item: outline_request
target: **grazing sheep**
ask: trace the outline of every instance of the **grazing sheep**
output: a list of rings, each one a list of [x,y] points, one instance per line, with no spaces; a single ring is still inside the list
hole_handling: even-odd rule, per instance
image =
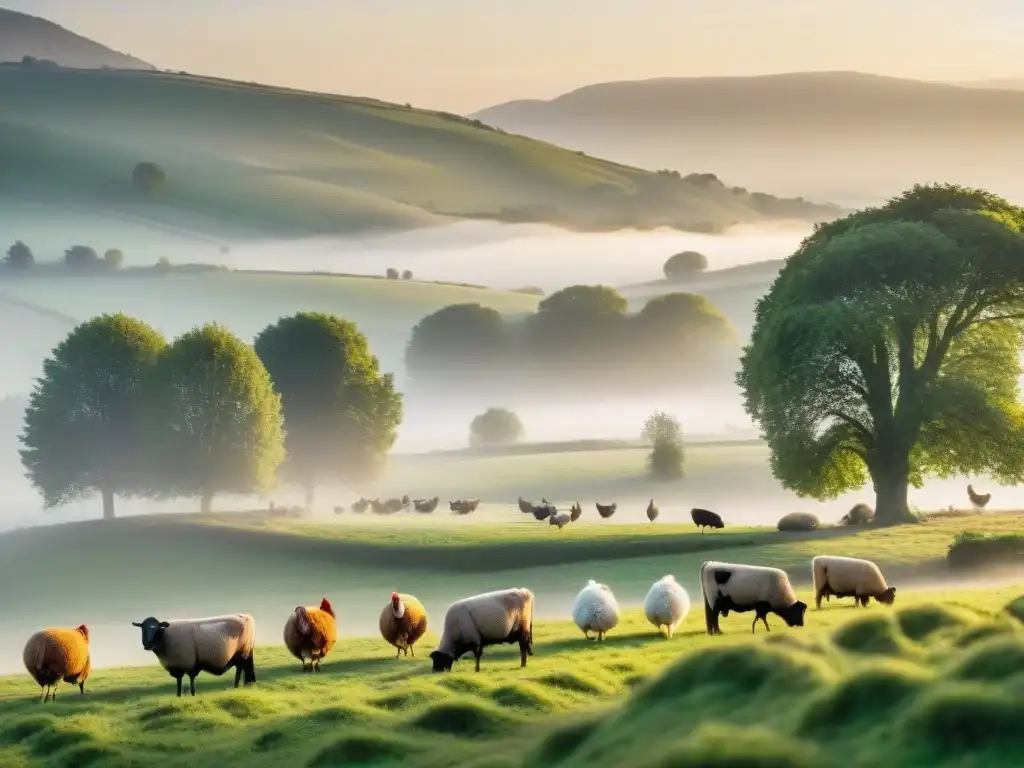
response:
[[[84,686],[91,670],[91,663],[88,628],[84,624],[74,628],[50,628],[39,631],[30,636],[23,650],[23,661],[27,671],[41,688],[40,702],[55,701],[57,689],[61,681],[79,686],[80,693],[84,695]]]
[[[370,506],[373,512],[377,514],[390,514],[391,511],[386,502],[382,502],[378,499],[370,499]]]
[[[414,500],[413,504],[416,511],[422,513],[432,513],[438,505],[439,501],[439,497],[436,496],[430,499],[420,499]]]
[[[724,523],[719,515],[706,509],[694,508],[691,511],[691,518],[696,527],[700,528],[702,535],[705,528],[724,529]]]
[[[337,640],[337,629],[336,616],[329,601],[324,597],[318,607],[310,607],[298,606],[289,616],[285,623],[283,635],[285,645],[292,654],[302,662],[302,672],[310,671],[314,673],[320,671],[320,662],[331,651]],[[306,661],[307,656],[310,659],[308,669]]]
[[[466,515],[476,510],[480,500],[478,499],[472,499],[468,500],[458,500],[449,502],[449,506],[451,511],[459,515]]]
[[[970,500],[975,510],[979,511],[985,507],[989,502],[991,498],[991,493],[982,495],[975,492],[972,485],[967,485],[967,492]]]
[[[651,498],[646,511],[647,516],[650,522],[654,522],[658,518],[660,511],[658,507]]]
[[[582,508],[578,501],[572,505],[570,512],[570,521],[575,522],[579,520],[582,514]]]
[[[370,501],[365,498],[361,498],[357,501],[352,503],[351,508],[351,512],[359,514],[365,513],[367,509],[370,505]]]
[[[527,500],[520,496],[518,499],[518,507],[520,511],[525,514],[529,514],[532,513],[534,507],[533,503]]]
[[[536,520],[542,521],[557,513],[557,508],[547,503],[546,503],[533,507],[532,511]]]
[[[549,517],[549,525],[556,526],[561,530],[563,527],[571,522],[571,515],[567,513],[562,513],[558,514],[554,514]]]
[[[608,586],[591,579],[576,597],[571,609],[573,621],[582,632],[587,640],[592,639],[588,633],[597,632],[596,641],[603,641],[605,634],[619,624],[619,607],[614,595]]]
[[[603,505],[599,503],[596,503],[597,510],[601,518],[609,518],[614,515],[617,509],[617,503],[615,502],[609,505]]]
[[[662,626],[666,631],[666,638],[671,639],[674,632],[687,616],[689,612],[691,604],[688,594],[684,588],[677,583],[673,575],[666,575],[652,585],[645,598],[644,605],[645,615],[648,621],[655,626],[660,634]]]
[[[707,631],[709,635],[720,634],[719,615],[727,617],[730,610],[740,613],[756,611],[752,627],[752,634],[756,629],[756,622],[761,619],[767,631],[771,631],[766,618],[769,612],[779,615],[789,626],[803,626],[807,604],[798,600],[785,571],[776,568],[709,561],[705,561],[701,567],[700,573]]]
[[[382,637],[397,649],[396,658],[402,654],[415,656],[413,645],[423,636],[427,628],[427,614],[421,602],[411,595],[392,592],[390,600],[380,615],[379,626]]]
[[[855,606],[861,605],[866,607],[870,598],[887,605],[894,603],[896,588],[887,585],[885,578],[876,564],[870,560],[838,556],[818,556],[812,559],[812,568],[816,608],[820,610],[822,598],[833,596],[838,598],[853,597]]]
[[[406,507],[406,503],[403,499],[395,498],[386,500],[385,505],[388,512],[394,513],[400,511]]]
[[[177,696],[182,696],[182,677],[189,676],[191,696],[195,696],[195,677],[201,672],[207,672],[216,676],[222,675],[233,666],[236,670],[234,687],[237,688],[244,675],[244,684],[248,686],[256,681],[254,661],[255,623],[251,615],[241,613],[197,619],[160,621],[153,616],[131,624],[141,629],[143,649],[154,653],[163,667],[177,682]]]
[[[802,512],[794,512],[783,516],[777,523],[777,529],[781,532],[810,532],[818,529],[820,522],[817,516],[812,513]]]
[[[853,506],[849,512],[840,519],[839,524],[845,526],[854,526],[868,524],[874,519],[874,511],[869,505],[862,503],[858,503]]]
[[[450,671],[454,662],[468,652],[473,652],[476,663],[475,670],[479,672],[483,648],[490,645],[519,643],[521,658],[521,667],[525,667],[527,656],[533,656],[532,624],[534,603],[534,594],[529,590],[522,587],[481,594],[460,600],[452,604],[446,612],[442,634],[436,650],[430,654],[433,672]]]

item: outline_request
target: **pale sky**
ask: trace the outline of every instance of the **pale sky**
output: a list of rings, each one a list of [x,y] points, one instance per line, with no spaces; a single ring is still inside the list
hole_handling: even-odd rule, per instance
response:
[[[553,96],[593,82],[671,76],[740,75],[805,70],[852,70],[936,80],[959,80],[1024,77],[1024,0],[0,0],[0,5],[47,18],[86,36],[164,68],[368,97],[465,113],[509,99]]]

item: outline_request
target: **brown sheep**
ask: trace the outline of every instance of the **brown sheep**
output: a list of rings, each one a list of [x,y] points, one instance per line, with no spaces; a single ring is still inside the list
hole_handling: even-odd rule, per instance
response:
[[[382,611],[379,621],[379,626],[382,637],[397,649],[396,659],[402,654],[415,656],[414,645],[426,632],[428,619],[426,611],[420,601],[411,595],[393,592],[389,602]]]
[[[40,701],[55,700],[57,688],[61,681],[79,686],[80,693],[84,695],[84,686],[91,670],[91,664],[88,627],[84,624],[74,628],[51,628],[34,633],[27,642],[23,652],[23,661],[27,671],[41,688]]]
[[[319,672],[322,659],[331,651],[337,640],[337,629],[336,616],[328,599],[324,597],[318,607],[309,607],[299,606],[289,615],[284,627],[284,642],[289,651],[302,662],[302,672]],[[306,660],[307,656],[309,660],[308,668]]]

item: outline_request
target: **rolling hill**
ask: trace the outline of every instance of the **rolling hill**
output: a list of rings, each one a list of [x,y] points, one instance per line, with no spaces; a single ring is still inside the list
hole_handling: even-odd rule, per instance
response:
[[[629,163],[650,167],[705,168],[756,187],[834,200],[847,206],[874,203],[919,182],[948,181],[987,188],[1017,200],[1024,198],[1024,167],[1019,159],[1019,137],[1024,125],[1024,93],[910,80],[847,72],[807,72],[753,77],[670,78],[591,85],[552,99],[515,101],[483,109],[472,116],[499,127]]]
[[[309,93],[181,74],[0,67],[0,164],[11,170],[0,177],[0,199],[10,203],[45,202],[51,215],[64,210],[85,210],[216,237],[332,235],[364,231],[413,229],[462,218],[549,223],[572,229],[596,231],[665,226],[684,230],[719,231],[730,224],[775,218],[823,220],[838,215],[838,208],[736,190],[718,182],[649,172],[505,133],[459,116],[361,98]],[[132,186],[132,170],[143,160],[159,162],[166,170],[169,182],[160,197],[144,196]]]
[[[114,68],[152,70],[153,65],[129,55],[115,51],[98,43],[69,31],[54,23],[38,17],[0,8],[0,62],[20,62],[26,57],[53,62],[64,67],[88,69]]]

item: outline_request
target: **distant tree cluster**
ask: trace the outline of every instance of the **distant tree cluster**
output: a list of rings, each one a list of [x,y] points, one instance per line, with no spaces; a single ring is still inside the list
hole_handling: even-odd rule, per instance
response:
[[[386,278],[395,280],[399,279],[406,280],[413,280],[413,272],[409,269],[400,272],[395,268],[388,268],[385,274]]]
[[[452,304],[425,317],[414,328],[406,352],[406,367],[418,383],[449,385],[480,384],[521,389],[551,390],[559,386],[586,386],[590,391],[628,386],[633,391],[664,386],[671,380],[675,387],[682,376],[702,374],[701,366],[733,352],[734,331],[728,321],[703,297],[684,293],[667,294],[650,300],[638,313],[628,314],[626,299],[611,287],[576,285],[557,292],[539,302],[536,312],[522,319],[507,319],[495,310],[476,304]]]
[[[646,420],[641,435],[643,439],[651,445],[651,452],[648,457],[648,473],[652,478],[660,480],[674,480],[684,477],[684,453],[682,429],[678,421],[667,413],[656,411]]]
[[[122,268],[124,261],[124,256],[122,251],[118,249],[108,249],[101,258],[96,250],[91,247],[83,245],[73,245],[65,251],[63,259],[64,266],[71,270],[86,271],[101,269],[110,270],[116,270]],[[37,264],[35,256],[31,248],[19,240],[10,246],[7,251],[3,263],[6,268],[17,271],[27,271],[33,269]]]
[[[664,276],[669,280],[680,280],[688,278],[707,269],[708,263],[706,256],[696,251],[689,250],[675,254],[668,259],[663,266]]]
[[[275,486],[278,476],[304,486],[310,507],[316,485],[330,475],[352,483],[377,472],[394,442],[403,407],[390,374],[382,374],[361,332],[351,323],[329,315],[301,313],[266,328],[251,347],[216,323],[198,327],[169,343],[152,327],[122,314],[104,315],[79,325],[52,351],[25,411],[21,456],[29,478],[49,508],[98,493],[102,498],[104,519],[114,517],[114,496],[198,497],[203,511],[209,511],[216,493],[261,493]]]

